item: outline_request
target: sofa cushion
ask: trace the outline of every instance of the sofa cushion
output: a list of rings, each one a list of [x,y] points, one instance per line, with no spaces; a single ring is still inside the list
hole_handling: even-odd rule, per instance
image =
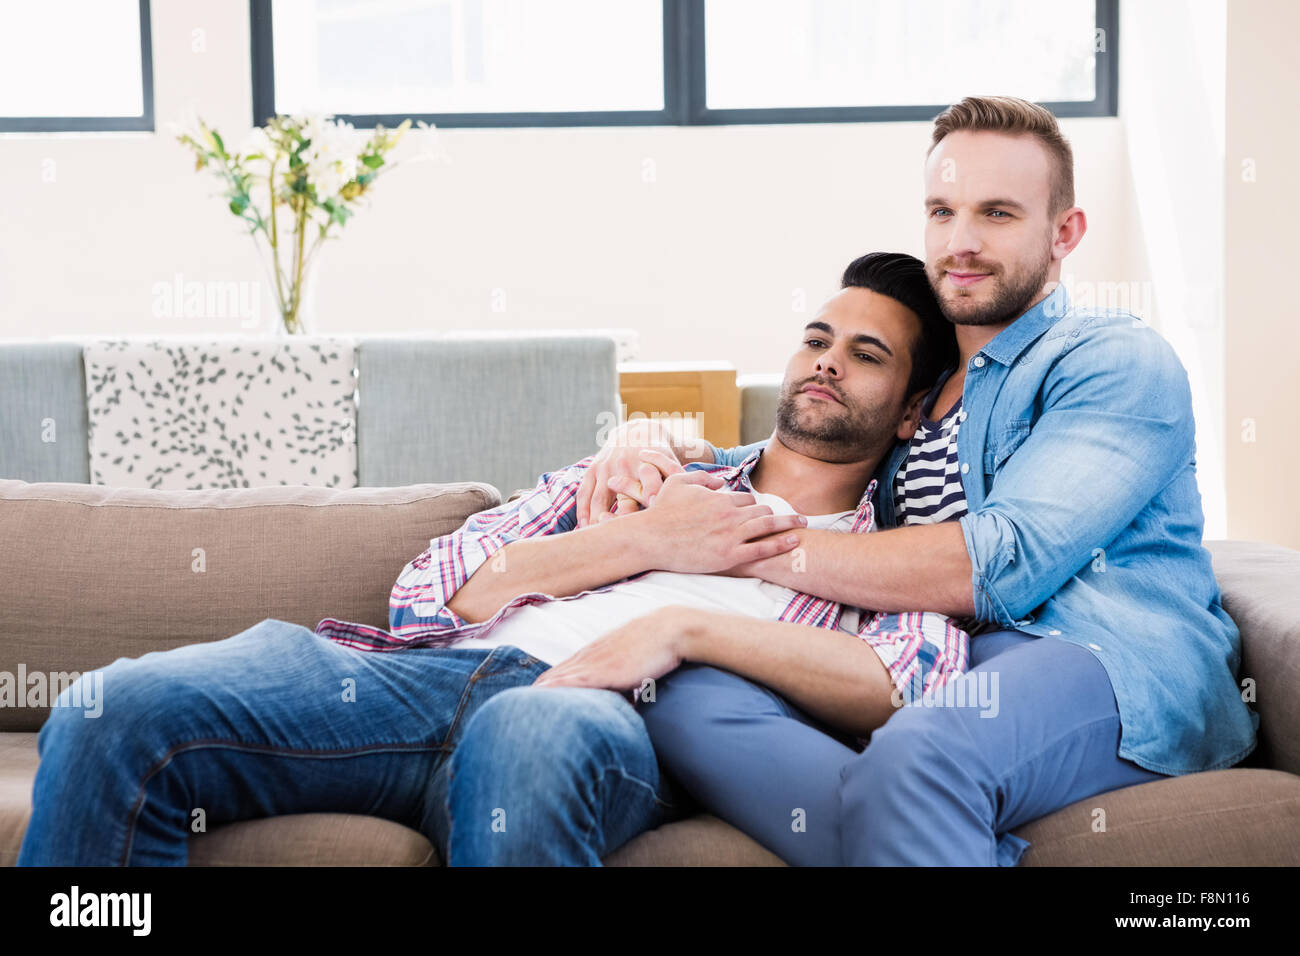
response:
[[[599,451],[602,427],[617,423],[618,389],[614,339],[600,336],[565,334],[459,341],[447,338],[365,338],[359,347],[358,453],[361,485],[391,486],[416,482],[473,480],[489,482],[503,491],[536,485],[539,475]]]
[[[741,831],[712,815],[703,814],[664,825],[637,836],[604,860],[610,866],[784,866],[781,859]]]
[[[38,762],[37,733],[0,733],[0,866],[13,866],[16,862],[23,835],[30,817],[32,789]]]
[[[370,816],[340,813],[309,813],[248,820],[216,827],[211,832],[191,837],[189,844],[189,866],[436,866],[441,862],[432,844],[420,833],[399,823]]]
[[[0,478],[53,482],[89,482],[88,424],[81,344],[71,342],[17,342],[0,346]]]
[[[1212,556],[1214,571],[1221,589],[1223,606],[1242,634],[1241,680],[1253,680],[1254,705],[1260,716],[1258,763],[1300,775],[1300,697],[1294,690],[1300,686],[1300,572],[1300,551],[1265,543],[1230,540],[1212,540],[1204,543]]]
[[[1232,769],[1179,776],[1113,791],[1078,802],[1014,831],[1032,844],[1021,859],[1023,866],[1227,866],[1300,866],[1300,777],[1281,771],[1261,769]],[[1095,820],[1104,820],[1105,830],[1093,830]]]
[[[0,731],[39,729],[61,676],[96,669],[116,659],[234,635],[269,617],[313,627],[326,616],[386,627],[389,591],[404,565],[428,547],[431,538],[455,531],[469,515],[500,503],[498,490],[480,483],[344,489],[290,487],[189,491],[126,490],[67,483],[0,482],[0,671],[45,685],[48,697],[0,707]]]

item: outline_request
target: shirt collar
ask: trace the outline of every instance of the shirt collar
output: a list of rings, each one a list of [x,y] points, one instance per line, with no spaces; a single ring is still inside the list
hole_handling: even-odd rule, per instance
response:
[[[1028,347],[1070,310],[1069,296],[1064,284],[1058,283],[1053,292],[1023,314],[995,336],[981,351],[990,358],[1006,366],[1011,366]]]
[[[855,510],[855,519],[852,531],[870,530],[874,525],[874,508],[872,500],[879,481],[873,477],[863,493]],[[744,484],[753,490],[749,477],[764,452],[764,447],[759,447],[738,465],[725,469],[718,474],[730,485],[743,479]]]

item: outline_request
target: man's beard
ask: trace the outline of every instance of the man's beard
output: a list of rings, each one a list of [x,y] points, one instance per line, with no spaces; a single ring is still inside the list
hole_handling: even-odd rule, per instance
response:
[[[896,421],[889,421],[873,409],[855,407],[832,385],[814,378],[799,382],[791,388],[782,390],[776,414],[777,436],[783,444],[803,454],[830,462],[847,462],[861,459],[866,452],[872,451],[891,438],[896,427]],[[800,389],[812,382],[836,395],[843,405],[832,414],[819,414],[809,408],[800,408],[797,403]]]
[[[929,280],[946,318],[955,324],[977,326],[998,324],[1009,321],[1024,313],[1040,294],[1046,282],[1052,261],[1050,255],[1040,262],[1009,274],[1000,267],[975,261],[957,271],[989,272],[989,278],[983,281],[997,283],[994,296],[985,304],[979,306],[973,296],[944,283],[945,272],[957,265],[952,258],[940,260],[928,273]]]

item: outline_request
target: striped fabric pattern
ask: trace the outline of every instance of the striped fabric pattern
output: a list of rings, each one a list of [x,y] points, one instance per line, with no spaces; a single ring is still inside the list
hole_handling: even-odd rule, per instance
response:
[[[576,491],[595,456],[589,456],[564,469],[543,475],[535,488],[518,499],[474,515],[456,532],[432,540],[429,548],[406,565],[390,594],[390,630],[328,618],[318,623],[316,634],[362,651],[387,651],[410,647],[449,646],[487,633],[520,606],[579,599],[586,594],[608,591],[618,582],[560,598],[537,592],[518,595],[484,622],[472,623],[460,618],[446,604],[471,576],[513,540],[570,531],[576,527]],[[915,689],[937,687],[967,668],[968,636],[955,620],[934,612],[885,613],[865,612],[857,614],[856,632],[879,653],[906,702],[914,699]],[[837,630],[846,607],[841,604],[796,591],[778,620]],[[689,464],[685,470],[705,470],[720,475],[732,491],[754,492],[748,477],[764,451],[760,448],[734,468],[702,463]],[[876,528],[872,499],[877,483],[872,480],[861,497],[849,533],[868,533]]]
[[[958,519],[967,513],[966,498],[961,482],[957,449],[957,435],[965,416],[960,397],[947,415],[937,423],[923,414],[920,424],[911,441],[907,456],[897,474],[894,487],[897,521],[899,525],[929,524]]]

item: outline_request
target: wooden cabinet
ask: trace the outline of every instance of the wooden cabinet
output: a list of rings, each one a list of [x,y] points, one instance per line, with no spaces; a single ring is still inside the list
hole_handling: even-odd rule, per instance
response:
[[[740,396],[736,382],[736,368],[729,362],[628,362],[619,364],[619,388],[625,415],[629,418],[638,413],[665,421],[683,438],[701,437],[718,447],[731,447],[739,444],[740,418]]]

